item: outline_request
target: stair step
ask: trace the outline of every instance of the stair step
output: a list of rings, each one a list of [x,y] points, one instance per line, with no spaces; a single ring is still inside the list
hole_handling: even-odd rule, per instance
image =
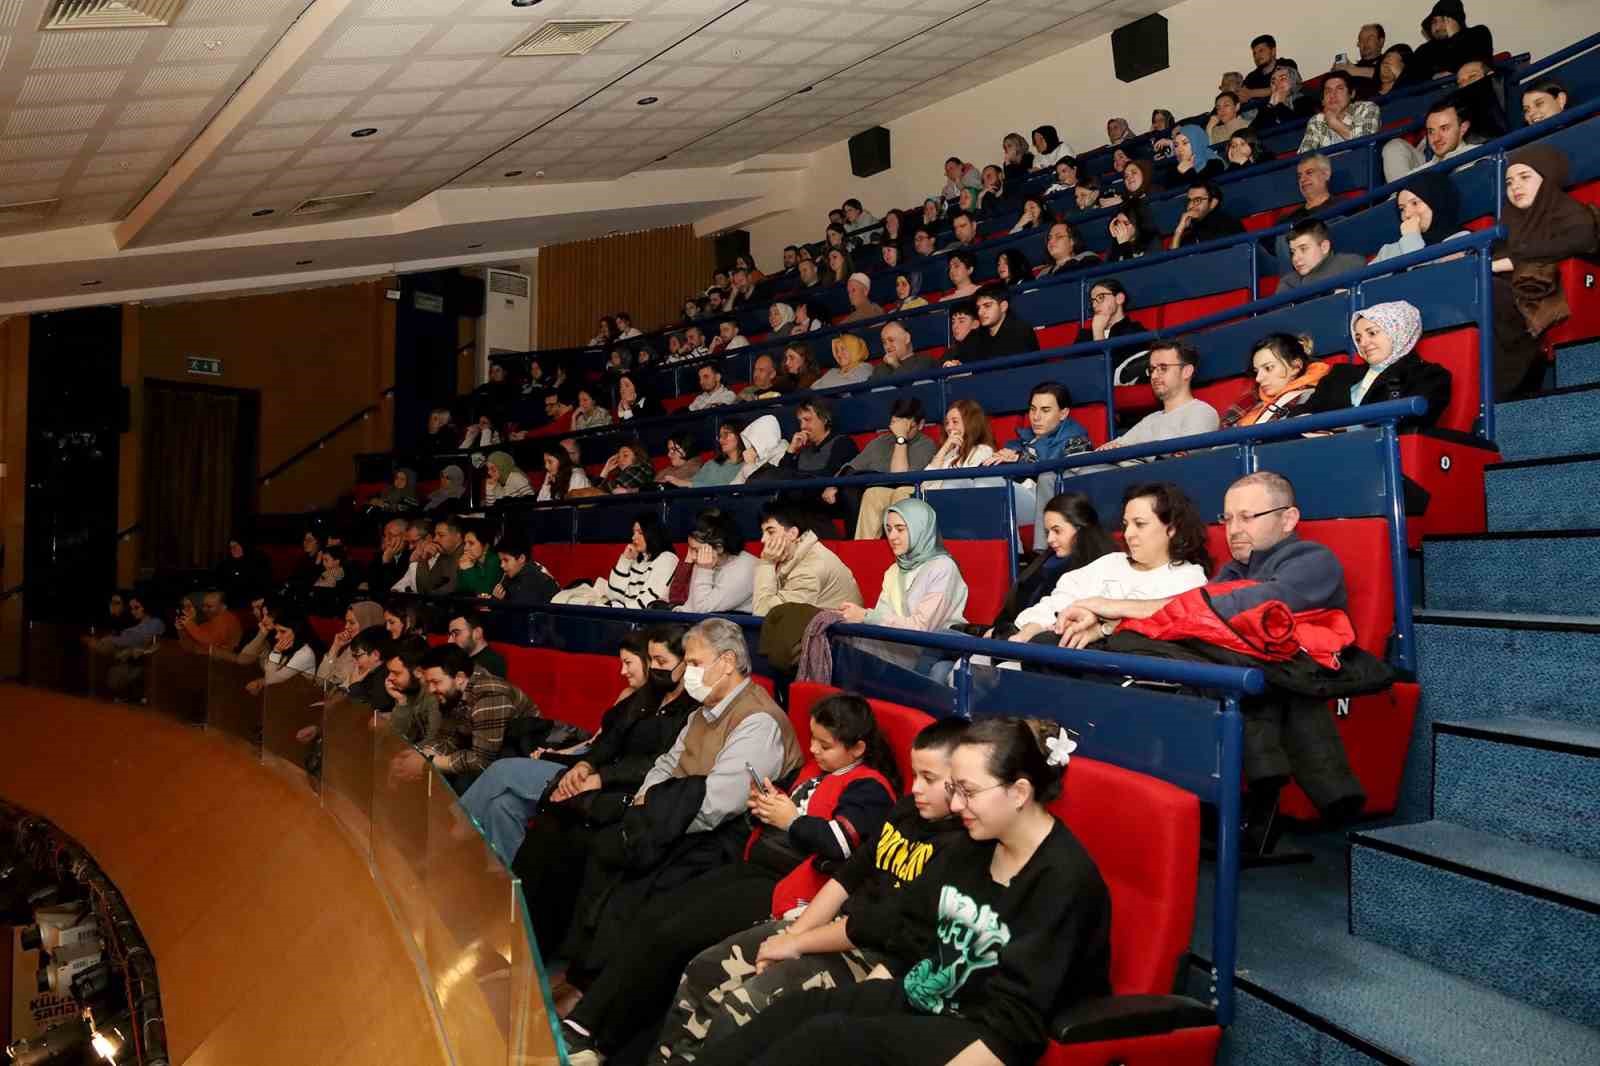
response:
[[[1496,442],[1506,460],[1526,460],[1600,451],[1600,384],[1586,384],[1554,390],[1530,399],[1495,404]]]
[[[1428,537],[1423,542],[1423,596],[1428,609],[1548,612],[1600,616],[1600,606],[1589,583],[1573,580],[1575,575],[1600,574],[1600,529],[1576,531],[1527,532]]]
[[[1435,720],[1468,721],[1501,717],[1526,709],[1536,709],[1539,718],[1600,727],[1600,703],[1581,680],[1600,675],[1600,622],[1570,616],[1426,610],[1414,614],[1421,693],[1403,775],[1398,815],[1412,822],[1432,817],[1433,729]]]
[[[1436,721],[1434,727],[1433,818],[1532,845],[1553,849],[1592,861],[1600,859],[1600,727],[1532,718],[1504,717],[1469,721]]]
[[[1593,500],[1600,495],[1600,454],[1592,453],[1494,464],[1485,469],[1487,528],[1491,531],[1549,531],[1587,528],[1594,524]]]
[[[1237,1021],[1225,1034],[1218,1066],[1393,1066],[1397,1063],[1454,1066],[1512,1063],[1545,1066],[1591,1066],[1600,1061],[1600,1032],[1349,933],[1346,856],[1349,850],[1342,832],[1297,836],[1294,843],[1315,855],[1314,863],[1251,870],[1240,882]],[[1209,958],[1211,869],[1202,870],[1194,949],[1201,958]],[[1206,986],[1190,983],[1191,994],[1206,995]]]
[[[1562,388],[1580,385],[1600,383],[1600,341],[1584,341],[1557,349],[1555,367],[1557,385]]]
[[[1600,1025],[1600,985],[1592,980],[1594,961],[1600,954],[1600,865],[1565,853],[1518,842],[1441,820],[1350,834],[1350,930],[1354,934],[1588,1026]]]

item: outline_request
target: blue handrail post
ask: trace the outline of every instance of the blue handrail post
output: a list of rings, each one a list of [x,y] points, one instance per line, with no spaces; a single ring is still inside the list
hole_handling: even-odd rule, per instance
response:
[[[1479,355],[1480,393],[1478,427],[1479,435],[1490,441],[1494,441],[1496,432],[1494,408],[1494,324],[1493,301],[1493,247],[1483,247],[1477,250],[1476,291],[1479,319]]]
[[[1408,578],[1408,554],[1404,481],[1401,466],[1397,425],[1385,422],[1380,433],[1385,491],[1388,496],[1391,564],[1396,592],[1396,605],[1394,631],[1394,660],[1401,669],[1408,671],[1415,670],[1411,588]]]
[[[1229,694],[1224,700],[1218,718],[1221,759],[1219,768],[1217,853],[1213,913],[1213,958],[1217,1020],[1225,1028],[1234,1019],[1234,977],[1237,961],[1240,843],[1242,808],[1239,785],[1243,778],[1243,720],[1238,695]]]
[[[957,660],[954,677],[955,685],[955,698],[954,707],[959,716],[970,720],[972,699],[972,674],[970,656],[962,655]]]

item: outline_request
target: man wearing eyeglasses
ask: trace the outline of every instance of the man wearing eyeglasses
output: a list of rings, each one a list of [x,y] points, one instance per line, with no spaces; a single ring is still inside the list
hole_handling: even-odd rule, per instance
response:
[[[1199,352],[1190,344],[1179,341],[1160,341],[1149,350],[1149,375],[1152,391],[1162,408],[1145,416],[1126,433],[1101,445],[1099,451],[1133,446],[1217,431],[1220,424],[1219,414],[1210,404],[1194,396],[1192,389],[1193,379],[1198,367]],[[1151,456],[1138,462],[1150,461]]]
[[[1221,518],[1232,559],[1216,575],[1214,583],[1247,581],[1255,584],[1211,597],[1216,615],[1226,619],[1270,601],[1281,601],[1294,612],[1346,608],[1348,600],[1342,567],[1336,556],[1323,545],[1302,539],[1294,532],[1301,518],[1292,484],[1280,474],[1261,470],[1236,481],[1226,492]],[[1250,791],[1246,814],[1251,847],[1270,852],[1278,792],[1292,777],[1332,825],[1359,815],[1366,801],[1362,786],[1350,768],[1342,740],[1324,700],[1269,691],[1265,696],[1244,700],[1244,768]]]
[[[1187,206],[1174,232],[1171,247],[1176,248],[1245,233],[1241,222],[1231,214],[1221,210],[1223,192],[1215,182],[1209,179],[1197,178],[1190,183],[1187,194]]]

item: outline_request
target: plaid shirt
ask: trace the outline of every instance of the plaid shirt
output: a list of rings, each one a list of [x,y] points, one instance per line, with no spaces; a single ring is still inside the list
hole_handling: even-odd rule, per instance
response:
[[[452,773],[484,770],[501,755],[507,723],[524,717],[540,717],[540,711],[527,695],[513,685],[477,666],[460,697],[449,705],[440,708],[442,718],[438,735],[423,744],[420,750],[427,757],[444,756],[443,770]]]
[[[1347,112],[1339,118],[1352,130],[1348,138],[1339,135],[1329,126],[1325,114],[1319,112],[1308,121],[1299,150],[1300,155],[1336,144],[1377,133],[1381,124],[1380,107],[1371,101],[1353,101]]]

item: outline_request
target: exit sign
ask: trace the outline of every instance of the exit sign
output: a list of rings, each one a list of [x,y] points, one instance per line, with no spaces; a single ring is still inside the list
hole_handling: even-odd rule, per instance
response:
[[[223,373],[221,359],[201,357],[188,357],[186,361],[187,365],[186,369],[189,374],[212,376],[219,376]]]

